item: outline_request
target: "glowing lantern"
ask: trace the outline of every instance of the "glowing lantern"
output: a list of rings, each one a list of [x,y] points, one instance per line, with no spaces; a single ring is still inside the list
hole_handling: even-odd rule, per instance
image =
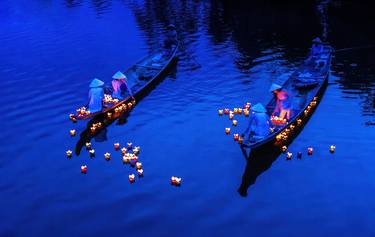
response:
[[[136,162],[136,169],[141,169],[142,167],[142,163],[140,162]]]
[[[230,133],[230,128],[225,128],[225,132],[228,136]]]
[[[107,113],[107,118],[111,119],[112,117],[112,113],[110,112]]]
[[[70,129],[70,136],[72,136],[72,137],[76,135],[76,130],[72,129],[71,131]]]
[[[334,153],[336,148],[336,146],[335,145],[331,145],[329,151],[331,152],[329,153]]]
[[[107,153],[104,154],[104,156],[107,161],[111,159],[110,158],[111,154],[107,152]]]
[[[171,179],[171,184],[176,186],[180,186],[182,179],[174,176],[172,176]]]
[[[132,143],[130,141],[128,144],[127,142],[128,149],[132,149]]]
[[[276,137],[276,141],[279,142],[282,140],[282,135],[280,134],[279,133]]]
[[[72,122],[77,122],[77,120],[74,114],[70,114],[69,117]]]
[[[130,163],[130,158],[129,154],[125,154],[127,155],[124,155],[122,159],[124,164],[126,164]]]
[[[134,183],[135,181],[135,176],[136,175],[133,174],[129,175],[129,181],[130,183]]]
[[[93,149],[89,150],[90,156],[90,157],[94,157],[95,155],[95,151],[96,150]]]
[[[138,161],[138,157],[136,155],[132,154],[131,159],[131,160],[134,164]]]
[[[229,119],[232,120],[234,116],[234,114],[232,113],[229,114]]]
[[[239,145],[240,144],[243,144],[243,141],[244,139],[241,135],[238,140]]]
[[[223,110],[218,110],[218,112],[219,116],[223,115]]]
[[[229,109],[227,108],[224,109],[224,114],[227,115],[229,114]]]
[[[234,141],[238,141],[239,139],[239,134],[234,134],[233,138],[234,136]]]
[[[300,159],[302,159],[302,152],[298,152],[297,154],[297,158]]]
[[[308,147],[307,151],[308,149],[308,152],[307,152],[309,156],[313,154],[313,148],[312,147]]]
[[[292,156],[292,153],[290,152],[288,152],[286,158],[288,159],[286,160],[291,160]]]
[[[238,108],[238,114],[242,114],[243,109],[242,108]]]
[[[139,177],[143,177],[143,169],[137,169],[137,172]]]
[[[96,129],[96,127],[92,126],[91,128],[90,126],[90,131],[91,133],[95,133]]]
[[[133,105],[130,101],[127,105],[127,106],[129,110],[132,109]]]
[[[248,102],[244,105],[244,109],[249,110],[250,110],[251,104],[252,103]]]
[[[284,146],[281,148],[282,152],[286,152],[287,150],[287,146]]]
[[[72,151],[71,150],[67,150],[66,153],[67,157],[70,158],[72,157]]]
[[[135,146],[133,150],[133,151],[135,154],[139,154],[140,152],[140,146]]]
[[[86,165],[82,165],[81,168],[81,172],[82,174],[86,174],[87,172],[87,166]]]
[[[269,131],[271,132],[269,133],[273,133],[275,130],[275,128],[274,127],[270,127]]]
[[[87,147],[85,148],[89,150],[91,147],[91,143],[90,142],[86,142],[85,146]]]
[[[244,114],[247,118],[249,115],[249,110],[248,109],[244,109]]]
[[[234,108],[233,112],[235,113],[233,114],[237,114],[238,112],[238,108]]]
[[[238,121],[237,120],[233,120],[232,123],[233,126],[237,126]]]
[[[120,144],[118,143],[114,143],[114,148],[115,150],[119,150],[120,146]]]
[[[302,120],[301,119],[297,119],[297,125],[301,125],[302,124]]]
[[[117,108],[115,108],[114,111],[116,114],[119,113],[119,109]]]
[[[290,129],[291,131],[294,130],[295,126],[292,124],[291,126],[290,124]]]
[[[125,155],[127,151],[127,149],[125,148],[123,148],[121,149],[122,155]]]

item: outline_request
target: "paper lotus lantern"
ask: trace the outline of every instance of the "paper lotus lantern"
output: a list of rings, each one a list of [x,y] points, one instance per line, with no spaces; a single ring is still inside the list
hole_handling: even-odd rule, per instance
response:
[[[219,117],[220,116],[224,115],[223,114],[223,110],[218,110]]]
[[[90,156],[90,157],[94,157],[95,155],[95,151],[96,150],[93,149],[89,150]]]
[[[143,171],[144,173],[143,169],[137,169],[137,172],[139,177],[143,177]]]
[[[249,115],[249,110],[245,109],[244,108],[244,113],[245,117],[248,117]]]
[[[130,174],[129,177],[129,181],[130,183],[134,183],[135,181],[135,175],[134,174]]]
[[[239,139],[239,134],[235,134],[233,135],[234,141],[238,141]]]
[[[250,110],[251,104],[252,103],[248,102],[244,105],[244,109],[249,110]]]
[[[286,152],[287,150],[287,146],[282,146],[281,150],[283,151],[281,152]]]
[[[292,153],[290,152],[288,152],[286,156],[287,160],[291,160],[292,156]]]
[[[140,162],[136,162],[135,166],[136,164],[136,169],[141,169],[142,167],[142,163]]]
[[[129,154],[127,154],[123,156],[122,160],[124,164],[129,164],[130,162],[130,158]]]
[[[76,135],[76,130],[72,129],[71,131],[70,129],[70,136],[72,136],[72,137]]]
[[[176,186],[180,186],[181,184],[182,179],[178,177],[172,176],[171,179],[171,184]]]
[[[242,108],[238,108],[238,114],[242,114],[243,110]]]
[[[125,155],[127,153],[127,149],[125,147],[121,149],[122,155]]]
[[[86,149],[90,149],[91,147],[91,143],[90,142],[86,142],[85,145]]]
[[[130,141],[128,144],[127,142],[128,149],[132,149],[132,143]]]
[[[237,120],[233,120],[232,123],[233,126],[237,126],[238,121]]]
[[[227,108],[224,109],[224,114],[227,115],[229,114],[230,110]]]
[[[307,151],[308,155],[312,155],[313,153],[313,148],[312,147],[308,147]]]
[[[107,152],[107,153],[104,154],[104,156],[107,161],[110,160],[111,154]]]
[[[72,151],[71,150],[67,150],[66,153],[67,157],[70,158],[72,157]]]
[[[87,172],[87,166],[86,165],[82,165],[81,168],[81,172],[82,174],[86,174]]]
[[[120,146],[120,144],[118,143],[114,143],[114,148],[115,150],[119,150]]]
[[[234,117],[234,114],[232,113],[229,114],[229,118],[231,121]]]
[[[234,108],[233,113],[236,114],[238,113],[238,108]]]
[[[331,152],[329,153],[334,153],[336,148],[336,146],[335,145],[331,145],[329,151]]]
[[[225,132],[228,136],[230,133],[230,128],[225,128]]]

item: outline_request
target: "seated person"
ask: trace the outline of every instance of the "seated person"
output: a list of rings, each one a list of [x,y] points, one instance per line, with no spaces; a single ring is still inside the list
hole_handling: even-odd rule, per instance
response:
[[[243,138],[246,134],[247,134],[249,141],[250,139],[254,139],[256,140],[261,139],[268,135],[270,132],[270,126],[272,123],[269,116],[268,117],[267,111],[261,103],[259,103],[250,108],[252,112],[249,123],[248,127],[242,135]]]
[[[292,105],[290,96],[287,91],[282,90],[281,86],[275,83],[274,82],[271,86],[270,90],[274,95],[276,102],[276,106],[272,114],[273,116],[277,116],[280,118],[289,120],[292,117],[291,110]]]
[[[313,45],[312,43],[311,54],[313,56],[319,56],[323,51],[323,43],[318,36],[317,38],[316,38],[312,41]]]
[[[89,87],[90,87],[89,94],[89,99],[88,110],[92,113],[98,112],[98,111],[102,110],[102,101],[104,97],[104,92],[103,85],[104,87],[104,82],[100,80],[95,78],[90,84]]]
[[[112,85],[113,89],[112,98],[123,99],[122,93],[123,91],[123,87],[125,86],[130,96],[133,97],[133,95],[127,83],[127,79],[125,75],[119,71],[117,73],[113,75]]]

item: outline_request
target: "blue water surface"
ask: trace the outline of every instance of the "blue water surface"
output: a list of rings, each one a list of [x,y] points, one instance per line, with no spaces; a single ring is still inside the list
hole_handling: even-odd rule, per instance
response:
[[[348,24],[348,13],[362,6],[335,3],[328,12],[321,12],[314,1],[287,3],[254,1],[250,4],[236,4],[230,1],[68,0],[44,1],[2,0],[0,4],[0,65],[1,91],[0,203],[0,236],[342,236],[375,236],[373,224],[375,209],[375,126],[375,58],[374,49],[348,51],[335,54],[328,87],[321,103],[311,119],[289,148],[292,153],[303,152],[303,159],[286,161],[284,153],[265,162],[247,163],[238,145],[223,130],[232,124],[228,119],[217,115],[217,109],[239,107],[248,101],[266,103],[272,96],[267,92],[271,83],[283,81],[305,58],[312,38],[323,33],[336,49],[371,44],[375,38],[360,17]],[[86,121],[72,124],[67,116],[87,100],[88,85],[94,76],[108,82],[116,71],[126,69],[159,45],[169,23],[176,24],[183,45],[178,52],[178,61],[169,68],[167,74],[147,96],[139,101],[125,121],[115,121],[90,142],[98,155],[92,159],[84,148],[80,155],[67,159],[64,151],[75,149],[80,133],[86,129]],[[130,185],[127,176],[135,170],[122,164],[120,153],[113,150],[113,143],[118,142],[123,146],[130,141],[141,146],[140,158],[144,167],[144,177]],[[245,198],[237,193],[247,169],[252,173]],[[183,177],[181,188],[170,186],[170,176]],[[231,130],[239,133],[247,126],[245,118],[239,118],[239,126]],[[84,164],[88,166],[88,174],[82,175],[79,168]],[[313,157],[305,155],[308,146],[314,147]],[[77,137],[69,137],[69,129],[77,129]],[[113,155],[109,162],[102,157],[106,151]],[[331,155],[328,150],[333,143],[337,151]],[[349,27],[353,33],[348,35],[344,27]]]

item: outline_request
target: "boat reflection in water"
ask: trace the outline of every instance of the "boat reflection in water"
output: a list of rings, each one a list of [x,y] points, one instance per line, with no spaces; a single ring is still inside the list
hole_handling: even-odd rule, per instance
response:
[[[86,143],[91,141],[94,138],[96,142],[103,142],[107,140],[107,128],[115,122],[116,125],[122,125],[126,124],[128,118],[131,113],[132,109],[131,110],[127,110],[115,116],[115,112],[111,117],[108,117],[107,113],[97,115],[90,120],[87,124],[85,129],[80,134],[80,138],[77,143],[75,149],[75,154],[79,155],[82,149]],[[177,69],[176,67],[178,58],[174,58],[168,66],[161,73],[156,79],[152,81],[150,85],[137,93],[135,97],[138,102],[147,95],[160,83],[168,76],[172,78],[176,78]],[[100,124],[100,126],[96,127],[95,131],[92,131],[92,127],[96,124]]]

